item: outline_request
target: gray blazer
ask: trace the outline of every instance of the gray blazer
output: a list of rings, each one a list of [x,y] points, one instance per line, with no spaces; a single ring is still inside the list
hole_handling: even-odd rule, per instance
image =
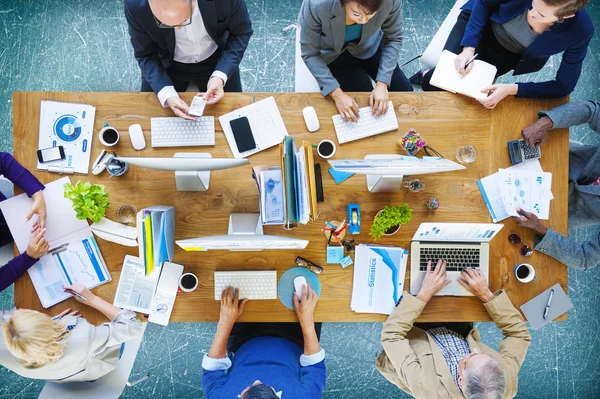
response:
[[[349,51],[354,57],[361,59],[367,59],[374,55],[383,39],[381,62],[376,80],[390,85],[393,72],[397,65],[402,42],[402,0],[386,0],[381,8],[373,18],[363,25],[361,38],[358,43],[344,43],[346,25],[345,20],[345,10],[339,0],[304,0],[301,8],[298,22],[301,29],[300,39],[301,47],[301,55],[307,66],[318,82],[323,96],[327,96],[340,85],[330,71],[327,65],[333,61],[345,50]]]
[[[569,224],[571,228],[575,228],[600,223],[600,185],[592,185],[593,181],[600,176],[600,147],[596,146],[572,145],[570,147],[569,170]],[[579,244],[549,229],[548,234],[534,247],[538,250],[551,256],[567,266],[581,270],[586,270],[600,264],[600,233],[595,240]],[[575,101],[548,111],[540,111],[539,116],[548,116],[553,122],[555,128],[567,128],[571,126],[588,123],[593,130],[600,133],[600,103],[593,101]]]

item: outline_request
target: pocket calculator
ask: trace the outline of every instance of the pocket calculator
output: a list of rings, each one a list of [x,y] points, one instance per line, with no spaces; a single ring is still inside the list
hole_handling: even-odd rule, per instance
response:
[[[537,159],[541,158],[541,151],[539,147],[530,147],[526,145],[524,140],[522,139],[508,142],[508,150],[511,164],[517,164],[527,160]]]

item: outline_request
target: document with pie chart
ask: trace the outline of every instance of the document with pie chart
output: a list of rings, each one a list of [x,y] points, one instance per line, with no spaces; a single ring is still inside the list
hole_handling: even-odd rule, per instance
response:
[[[71,173],[88,174],[91,152],[95,114],[95,107],[84,104],[49,101],[41,101],[40,110],[39,136],[38,149],[61,146],[65,148],[65,159],[43,163],[38,162],[37,170],[48,170],[49,166],[59,167],[63,173]]]

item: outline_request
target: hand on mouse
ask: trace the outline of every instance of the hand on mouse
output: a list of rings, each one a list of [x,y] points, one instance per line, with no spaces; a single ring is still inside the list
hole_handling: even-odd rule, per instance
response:
[[[297,295],[294,294],[293,298],[294,302],[294,309],[300,324],[303,328],[314,323],[314,311],[318,300],[318,296],[309,284],[307,284],[302,286],[302,299],[303,300],[299,301]]]

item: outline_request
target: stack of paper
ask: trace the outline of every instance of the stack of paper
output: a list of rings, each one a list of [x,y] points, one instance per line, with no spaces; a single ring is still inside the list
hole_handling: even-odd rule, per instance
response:
[[[145,275],[151,274],[155,267],[159,267],[166,261],[173,260],[174,248],[174,217],[175,207],[158,206],[156,207],[142,209],[137,216],[137,221],[139,248],[139,258],[145,268]]]
[[[371,313],[390,314],[402,296],[408,257],[408,251],[402,248],[370,245],[359,245],[356,247],[355,258],[353,288],[351,303],[351,310],[360,313]]]
[[[534,213],[539,219],[548,220],[550,208],[550,201],[554,198],[551,191],[552,174],[543,171],[538,160],[532,160],[518,164],[506,169],[501,169],[497,172],[478,181],[478,185],[486,205],[494,222],[498,222],[512,216],[518,216],[517,208]]]

